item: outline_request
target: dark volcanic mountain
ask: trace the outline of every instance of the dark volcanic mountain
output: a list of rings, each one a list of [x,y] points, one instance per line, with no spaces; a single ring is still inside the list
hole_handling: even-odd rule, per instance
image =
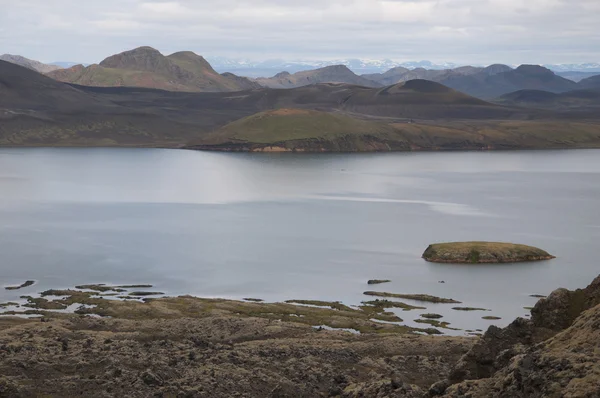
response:
[[[61,69],[61,67],[54,65],[45,64],[38,61],[32,60],[19,55],[3,54],[5,55],[0,55],[0,60],[16,64],[36,71],[42,73],[47,73],[56,70]]]
[[[582,80],[577,84],[577,87],[581,89],[600,89],[600,75],[596,75]]]
[[[372,80],[385,86],[391,85],[417,79],[423,79],[438,82],[442,82],[447,78],[454,75],[461,76],[474,74],[479,72],[484,68],[480,68],[469,66],[464,66],[453,69],[437,70],[430,70],[422,68],[418,68],[411,70],[402,67],[394,68],[382,74],[376,74],[362,75],[362,77]]]
[[[438,83],[426,80],[411,80],[381,89],[357,92],[345,99],[342,108],[354,112],[389,117],[399,117],[416,119],[459,118],[470,119],[505,118],[515,113],[511,110],[499,107],[457,91]]]
[[[204,58],[192,52],[178,52],[166,57],[156,50],[150,47],[141,47],[136,49],[111,56],[107,58],[99,64],[86,67],[79,65],[66,69],[52,72],[47,75],[59,81],[89,86],[110,87],[120,86],[156,88],[173,91],[210,92],[238,91],[248,89],[259,88],[257,84],[248,79],[231,75],[219,75]]]
[[[547,91],[535,90],[521,90],[503,95],[495,100],[496,103],[509,106],[516,106],[564,111],[569,110],[580,112],[597,112],[600,107],[600,90],[588,89],[576,90],[561,93],[552,93]]]
[[[100,104],[110,105],[99,100],[72,87],[54,80],[28,68],[0,60],[0,110],[16,114],[21,113],[25,114],[40,111],[74,110],[87,108],[92,109]]]
[[[492,99],[507,93],[525,89],[532,89],[553,92],[562,92],[576,89],[577,85],[574,82],[556,75],[550,70],[540,66],[532,65],[523,65],[513,70],[509,65],[495,64],[484,68],[480,68],[468,66],[445,70],[428,70],[420,68],[412,70],[404,70],[404,68],[394,68],[383,74],[372,74],[363,76],[384,85],[390,85],[416,79],[422,79],[434,81],[475,97],[486,99]]]
[[[314,70],[299,72],[294,74],[290,74],[286,72],[282,72],[270,78],[259,78],[255,81],[264,87],[275,88],[292,88],[321,83],[344,83],[367,87],[381,87],[382,85],[354,74],[350,69],[343,65],[334,65]]]
[[[522,65],[514,70],[505,70],[503,66],[493,65],[475,74],[463,76],[449,76],[441,81],[443,84],[470,95],[485,99],[492,99],[511,92],[526,89],[531,89],[540,90],[558,93],[572,90],[577,88],[577,84],[569,80],[556,75],[550,70],[540,66],[532,65]]]

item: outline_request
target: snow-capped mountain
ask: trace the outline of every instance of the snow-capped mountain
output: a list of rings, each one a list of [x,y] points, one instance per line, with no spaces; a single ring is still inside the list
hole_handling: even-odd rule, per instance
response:
[[[551,70],[560,72],[569,71],[593,72],[600,72],[600,63],[582,63],[578,64],[558,64],[542,65]]]
[[[438,70],[451,69],[466,65],[447,62],[432,62],[427,60],[404,62],[396,61],[389,59],[357,59],[313,60],[293,60],[273,59],[262,61],[254,61],[247,59],[239,59],[223,57],[207,57],[207,59],[218,72],[228,72],[251,77],[269,77],[284,71],[292,73],[335,65],[344,65],[357,74],[383,73],[393,68],[400,66],[409,69],[423,68],[430,70]],[[578,64],[547,64],[543,66],[556,72],[576,71],[581,72],[600,72],[600,63],[582,63]],[[486,66],[484,65],[471,65],[475,66]]]
[[[319,60],[292,60],[274,59],[258,62],[245,59],[235,59],[224,57],[207,57],[213,68],[219,72],[230,72],[253,77],[266,76],[270,76],[283,71],[293,73],[301,71],[320,68],[335,65],[345,65],[354,72],[358,74],[371,73],[381,73],[396,67],[401,66],[411,69],[419,68],[434,69],[448,69],[460,66],[452,63],[433,63],[429,61],[409,62],[400,62],[387,59],[340,59],[323,61]]]

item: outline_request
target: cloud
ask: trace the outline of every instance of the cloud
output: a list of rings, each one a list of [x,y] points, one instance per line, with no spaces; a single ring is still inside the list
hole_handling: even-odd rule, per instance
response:
[[[291,59],[308,58],[332,59],[344,57],[387,58],[402,60],[424,59],[473,63],[513,63],[600,62],[600,34],[596,24],[600,14],[600,0],[427,0],[165,0],[53,0],[0,0],[0,53],[11,52],[46,61],[65,60],[96,62],[111,54],[142,45],[150,45],[166,53],[188,49],[207,56],[225,55],[261,59],[278,57]]]

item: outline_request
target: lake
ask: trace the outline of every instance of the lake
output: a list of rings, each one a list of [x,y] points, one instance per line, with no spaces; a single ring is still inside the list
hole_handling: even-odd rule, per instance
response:
[[[398,312],[409,326],[424,312],[440,313],[458,329],[484,329],[491,324],[502,326],[529,312],[523,308],[536,304],[532,294],[547,294],[558,287],[575,288],[587,286],[600,272],[597,250],[600,239],[600,150],[485,152],[353,154],[237,154],[155,149],[0,149],[0,279],[6,287],[34,278],[36,285],[17,291],[0,290],[0,303],[51,288],[67,288],[84,283],[153,284],[155,289],[171,295],[190,294],[202,297],[244,298],[253,297],[271,301],[294,299],[338,300],[353,306],[369,298],[361,293],[367,290],[428,294],[460,300],[462,305],[489,308],[491,312],[457,312],[447,304],[425,304],[426,311]],[[419,257],[431,242],[464,240],[509,241],[537,246],[558,257],[548,262],[493,265],[428,264]],[[387,285],[367,286],[367,279],[392,279]],[[481,320],[482,315],[500,316],[502,321]]]

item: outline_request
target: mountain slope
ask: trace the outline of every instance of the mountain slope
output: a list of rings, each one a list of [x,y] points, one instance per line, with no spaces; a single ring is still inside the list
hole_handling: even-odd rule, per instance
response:
[[[0,109],[11,110],[14,114],[19,110],[30,113],[35,111],[54,110],[68,110],[88,108],[92,108],[102,102],[91,96],[86,94],[72,87],[56,81],[28,68],[8,62],[0,61]]]
[[[577,89],[577,84],[569,80],[556,75],[550,70],[540,66],[534,65],[522,65],[513,70],[502,71],[498,66],[491,66],[478,73],[464,76],[450,76],[440,81],[441,83],[457,90],[479,98],[488,99],[495,98],[511,92],[526,89],[532,89],[553,92],[557,93]]]
[[[344,83],[367,87],[380,87],[382,85],[354,74],[350,69],[343,65],[334,65],[314,70],[298,72],[294,74],[290,74],[286,72],[282,72],[270,78],[259,78],[255,81],[264,87],[275,88],[292,88],[321,83]]]
[[[0,56],[0,60],[13,63],[36,71],[42,73],[46,73],[51,72],[55,70],[61,69],[61,67],[54,65],[45,64],[38,61],[33,60],[17,55],[5,54]]]
[[[225,76],[217,74],[204,58],[191,52],[179,52],[166,57],[156,50],[150,47],[141,47],[136,49],[111,56],[103,60],[100,64],[87,67],[80,65],[67,69],[52,72],[47,75],[59,81],[89,86],[110,87],[122,86],[156,88],[174,91],[192,91],[204,92],[237,91],[259,87],[258,85],[244,78]]]
[[[562,111],[571,110],[579,112],[590,111],[597,111],[600,106],[600,90],[588,89],[581,89],[560,93],[552,93],[547,91],[537,90],[521,90],[503,95],[494,101],[499,104],[510,106],[530,107],[534,108],[558,110]]]
[[[581,89],[600,89],[600,75],[596,75],[582,80],[577,84],[577,87]]]
[[[516,113],[511,110],[497,106],[454,90],[439,83],[426,80],[417,79],[398,84],[381,89],[356,92],[345,99],[341,107],[348,111],[378,116],[428,119],[449,118],[457,119],[498,118],[505,118]]]
[[[470,66],[465,66],[452,69],[432,69],[416,68],[412,70],[400,67],[401,68],[393,68],[382,74],[377,74],[363,75],[362,77],[375,81],[385,86],[400,83],[411,80],[419,79],[423,79],[438,82],[442,82],[447,78],[454,75],[462,76],[476,74],[484,69]]]

